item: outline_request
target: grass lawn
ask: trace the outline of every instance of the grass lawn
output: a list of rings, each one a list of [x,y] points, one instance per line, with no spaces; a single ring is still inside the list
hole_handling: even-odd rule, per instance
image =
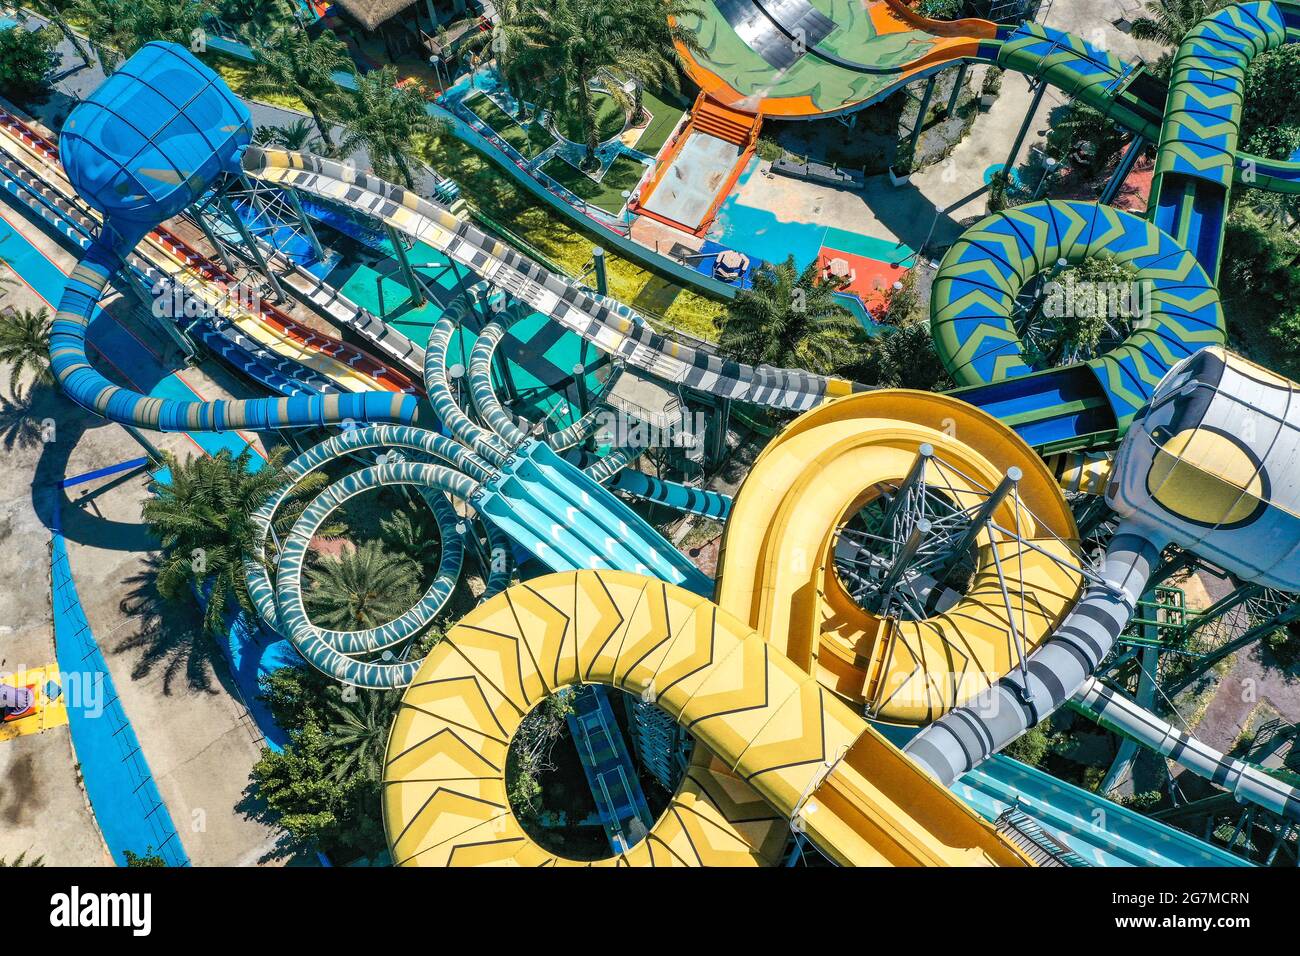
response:
[[[635,145],[635,149],[653,156],[661,149],[684,112],[684,109],[653,94],[647,90],[643,92],[643,106],[651,115],[651,119]]]
[[[533,159],[551,145],[555,140],[552,134],[539,125],[530,123],[525,127],[511,117],[486,95],[480,94],[465,101],[465,105],[477,116],[486,123],[526,158]]]
[[[570,225],[548,206],[535,199],[484,156],[449,133],[421,143],[417,154],[430,165],[453,176],[461,186],[465,199],[489,216],[506,225],[572,276],[579,276],[591,261],[591,248],[600,242]],[[700,337],[717,340],[724,305],[609,252],[606,258],[611,294],[649,317],[663,321]]]
[[[561,157],[553,157],[541,169],[584,200],[608,212],[616,214],[622,209],[624,202],[622,192],[632,190],[647,170],[646,165],[628,156],[619,156],[612,163],[600,182],[595,181]]]
[[[596,111],[596,123],[598,142],[604,142],[620,134],[626,125],[626,116],[618,103],[607,93],[596,91],[591,98]],[[555,127],[564,136],[572,142],[585,143],[585,138],[575,98],[570,101],[569,110],[563,114],[555,114]]]
[[[208,66],[218,73],[236,95],[247,98],[254,98],[244,92],[251,81],[253,70],[253,65],[245,61],[214,52],[208,51],[200,57]],[[279,107],[305,113],[309,112],[300,98],[290,93],[272,93],[259,95],[255,99]]]

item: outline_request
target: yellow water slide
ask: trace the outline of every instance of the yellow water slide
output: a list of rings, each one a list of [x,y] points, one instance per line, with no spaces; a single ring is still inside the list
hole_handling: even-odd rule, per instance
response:
[[[1076,571],[1077,530],[1055,477],[1025,443],[1002,423],[959,400],[929,393],[894,390],[859,394],[831,401],[797,419],[767,446],[740,488],[724,538],[717,603],[749,624],[794,662],[846,699],[865,703],[873,718],[906,724],[926,724],[986,688],[1053,632],[1078,595],[1082,578]],[[974,541],[974,576],[956,603],[925,618],[880,617],[859,607],[844,587],[834,565],[838,534],[854,514],[899,486],[912,470],[923,444],[934,450],[923,476],[929,487],[969,513],[1015,468],[1021,474],[1014,494],[1006,496]]]
[[[698,742],[695,760],[672,803],[643,840],[626,853],[602,862],[608,865],[761,865],[776,862],[793,825],[833,860],[844,865],[1027,865],[1024,857],[989,825],[879,736],[861,716],[737,618],[705,599],[659,580],[619,571],[578,571],[550,575],[510,588],[464,617],[434,649],[404,697],[390,736],[384,774],[383,811],[394,862],[400,865],[562,865],[574,863],[542,848],[527,835],[510,809],[506,780],[507,751],[523,717],[549,695],[570,684],[603,683],[652,701],[689,729]]]
[[[390,737],[384,775],[384,816],[394,860],[398,865],[567,864],[528,837],[510,808],[506,782],[507,749],[524,716],[547,696],[573,683],[604,683],[654,702],[688,729],[698,742],[694,759],[673,801],[642,842],[606,863],[626,865],[768,865],[778,862],[791,828],[801,831],[829,858],[844,865],[1025,865],[1026,859],[994,829],[876,732],[861,714],[862,701],[876,717],[923,724],[968,699],[1015,666],[1054,629],[1080,593],[1076,527],[1055,475],[1009,428],[969,405],[945,396],[900,390],[845,396],[803,414],[772,441],[755,463],[735,502],[725,541],[716,603],[660,581],[615,570],[553,574],[512,588],[465,616],[431,654],[404,697]],[[923,487],[919,500],[941,500],[970,531],[971,577],[942,611],[917,620],[862,609],[838,581],[835,548],[841,527],[880,496],[902,500],[899,487]]]

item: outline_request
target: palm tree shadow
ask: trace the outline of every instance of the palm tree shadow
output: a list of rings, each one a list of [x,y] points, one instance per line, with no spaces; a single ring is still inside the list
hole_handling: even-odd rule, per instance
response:
[[[45,396],[39,393],[49,390],[50,386],[39,384],[30,386],[11,397],[0,394],[0,442],[6,451],[32,448],[42,443],[46,431],[40,412],[45,408]]]
[[[164,694],[169,695],[175,681],[183,678],[188,689],[214,694],[218,692],[217,685],[222,684],[222,654],[216,639],[203,627],[202,618],[193,602],[185,600],[171,601],[161,595],[155,587],[160,556],[151,553],[142,569],[124,582],[127,589],[118,609],[136,623],[136,632],[120,641],[112,650],[116,654],[132,651],[144,651],[132,670],[132,680],[140,680],[162,670]]]

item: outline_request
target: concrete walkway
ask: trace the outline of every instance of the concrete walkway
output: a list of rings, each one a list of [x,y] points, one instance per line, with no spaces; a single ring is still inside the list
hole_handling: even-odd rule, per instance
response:
[[[150,563],[157,544],[140,522],[140,507],[147,498],[146,476],[137,471],[70,489],[62,504],[70,567],[86,614],[167,807],[195,865],[231,865],[264,855],[276,832],[237,813],[251,768],[260,755],[256,732],[225,684],[225,667],[216,644],[199,632],[197,612],[187,604],[163,604],[153,591]],[[0,475],[0,579],[27,584],[0,589],[0,618],[14,630],[0,635],[0,666],[8,672],[54,661],[49,604],[49,531],[58,480],[140,457],[142,448],[125,430],[78,408],[49,387],[35,389],[21,402],[8,397],[8,370],[0,370],[0,439],[9,455]],[[102,842],[79,785],[66,726],[0,744],[0,856],[44,854],[48,864],[107,865]],[[66,273],[74,266],[73,256],[4,201],[2,212],[41,253]],[[184,372],[205,399],[248,395],[248,390],[216,366]],[[113,296],[105,305],[112,318],[138,340],[156,342],[131,297]],[[20,282],[0,305],[37,308],[48,304]],[[184,456],[198,452],[185,434],[152,435],[158,446]]]

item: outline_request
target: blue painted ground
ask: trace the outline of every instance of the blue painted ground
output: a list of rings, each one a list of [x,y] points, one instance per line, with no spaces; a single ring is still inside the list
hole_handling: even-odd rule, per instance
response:
[[[822,224],[782,220],[769,210],[745,205],[739,201],[740,188],[748,183],[759,167],[760,161],[756,155],[738,180],[737,186],[720,207],[716,220],[708,233],[710,239],[756,258],[779,264],[792,254],[799,267],[815,262],[823,246],[883,262],[902,262],[915,254],[905,243],[888,241]]]
[[[167,809],[162,800],[134,730],[122,708],[104,658],[84,614],[71,573],[56,502],[51,547],[52,608],[57,662],[62,673],[72,741],[83,782],[102,835],[116,864],[126,865],[126,850],[141,855],[156,853],[171,866],[189,866],[189,859]]]
[[[88,340],[96,358],[105,370],[136,390],[156,397],[192,401],[203,399],[173,369],[165,365],[159,352],[121,325],[109,313],[97,308],[88,329]],[[69,277],[28,240],[0,206],[0,255],[53,312]],[[196,432],[186,434],[203,452],[212,455],[225,448],[237,456],[249,443],[235,432]],[[260,467],[262,459],[256,454],[254,467]]]

